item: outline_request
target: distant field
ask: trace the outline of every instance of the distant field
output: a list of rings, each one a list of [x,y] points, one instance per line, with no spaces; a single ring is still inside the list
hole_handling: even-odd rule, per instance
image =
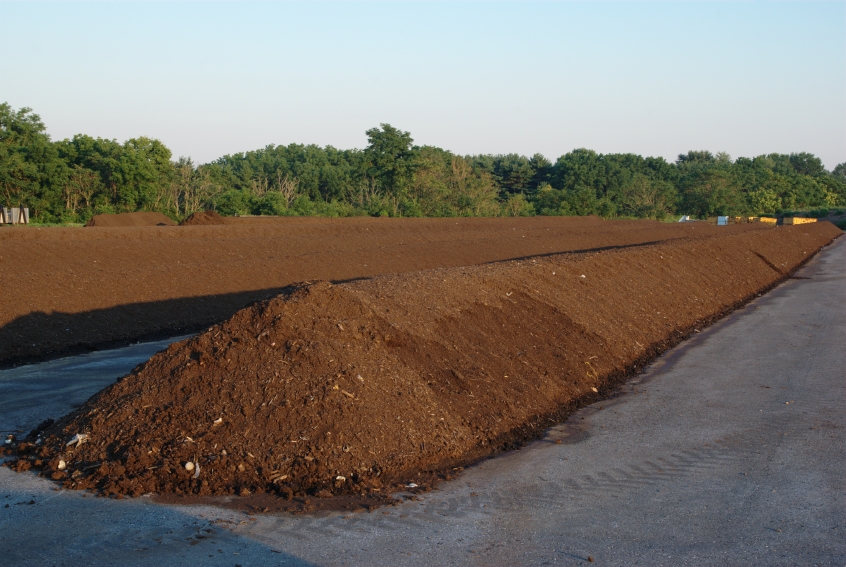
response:
[[[386,219],[362,217],[345,219],[287,218],[228,218],[226,226],[84,228],[24,227],[0,231],[0,268],[3,272],[2,307],[0,314],[0,364],[25,361],[199,329],[227,317],[250,302],[278,292],[282,287],[305,280],[345,280],[435,268],[471,265],[536,255],[627,246],[684,238],[767,229],[755,224],[718,227],[700,223],[681,224],[650,221],[606,221],[593,217]]]

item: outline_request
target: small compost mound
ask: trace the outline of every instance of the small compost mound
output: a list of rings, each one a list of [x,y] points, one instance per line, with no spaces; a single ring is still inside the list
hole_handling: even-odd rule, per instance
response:
[[[208,209],[207,211],[195,212],[181,222],[180,221],[180,226],[196,226],[219,225],[224,225],[226,222],[223,217],[216,212]]]
[[[413,483],[423,485],[436,475],[515,446],[538,435],[581,405],[593,402],[667,348],[780,281],[841,232],[827,222],[812,226],[790,227],[593,253],[567,254],[469,267],[433,270],[333,285],[323,282],[299,285],[272,299],[252,305],[196,337],[170,346],[66,417],[45,426],[16,447],[20,459],[9,465],[17,471],[42,466],[43,473],[71,488],[96,489],[105,494],[136,495],[147,493],[218,495],[272,492],[287,497],[385,493]]]
[[[110,214],[102,214],[93,216],[85,225],[87,227],[128,227],[151,226],[174,226],[177,224],[168,217],[161,213],[155,212],[134,212],[132,213]]]

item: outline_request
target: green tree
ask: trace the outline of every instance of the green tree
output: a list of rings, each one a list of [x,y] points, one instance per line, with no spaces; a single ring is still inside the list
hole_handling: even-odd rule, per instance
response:
[[[481,170],[488,174],[500,190],[500,199],[506,200],[517,194],[532,194],[537,187],[539,167],[549,167],[549,162],[539,154],[531,158],[514,154],[492,156],[482,155],[469,157],[473,170]]]
[[[575,191],[579,188],[591,187],[595,190],[603,186],[602,182],[606,176],[606,169],[601,156],[592,150],[581,148],[568,153],[558,158],[551,172],[551,182],[554,187],[571,191]],[[594,190],[594,199],[596,195]]]
[[[641,218],[662,219],[675,209],[677,194],[675,187],[667,181],[652,179],[641,173],[636,173],[628,184],[621,190],[622,197],[620,205],[620,210],[622,214]]]
[[[597,198],[595,189],[591,186],[584,185],[575,187],[572,191],[568,191],[568,200],[569,208],[575,215],[582,216],[597,214],[599,202]]]
[[[142,137],[128,140],[123,146],[113,174],[116,182],[116,205],[122,211],[151,210],[155,207],[157,198],[170,183],[173,176],[173,165],[170,161],[171,153],[159,140]]]
[[[808,153],[772,154],[734,160],[725,152],[692,151],[679,155],[675,162],[632,154],[601,154],[585,148],[576,149],[551,162],[538,153],[531,157],[515,154],[459,156],[438,147],[415,147],[410,134],[385,124],[367,131],[368,148],[347,150],[303,144],[275,145],[222,157],[209,164],[197,165],[184,158],[172,162],[170,150],[157,140],[143,137],[120,142],[79,134],[68,140],[52,143],[40,118],[27,108],[16,111],[4,103],[0,107],[0,199],[7,204],[27,203],[37,220],[82,220],[98,212],[157,210],[176,218],[204,208],[215,208],[225,214],[273,214],[346,216],[355,214],[417,216],[568,214],[658,218],[677,211],[698,216],[846,205],[846,164],[840,164],[829,174],[816,156]]]
[[[458,215],[463,216],[497,216],[500,212],[500,206],[497,198],[499,191],[489,174],[483,171],[474,170],[469,160],[458,156],[453,156],[448,168],[446,181],[450,198]]]
[[[507,201],[503,203],[502,212],[503,216],[533,216],[535,211],[533,204],[529,202],[523,194],[520,193],[515,195],[510,196]]]
[[[408,132],[404,132],[384,123],[378,128],[374,128],[366,131],[369,143],[365,151],[365,156],[367,163],[367,175],[376,180],[380,189],[385,195],[396,198],[405,198],[412,181],[415,163],[412,147],[413,140]]]
[[[451,201],[449,171],[454,155],[444,150],[430,146],[422,146],[417,153],[416,164],[412,181],[409,192],[409,199],[416,204],[414,208],[407,206],[410,212],[414,214],[418,213],[423,216],[455,216],[457,211]]]
[[[685,154],[679,154],[676,164],[680,167],[700,166],[704,164],[711,164],[717,161],[714,155],[708,151],[703,150],[699,151],[690,151]]]
[[[534,196],[533,203],[535,208],[541,215],[550,216],[564,216],[572,214],[567,198],[567,191],[553,188],[549,183],[543,183],[538,188]]]
[[[813,177],[818,177],[824,175],[826,171],[820,159],[812,154],[805,152],[799,153],[791,153],[788,160],[796,172],[802,175]]]
[[[28,204],[38,198],[46,170],[57,158],[56,152],[51,143],[45,126],[38,115],[33,113],[31,108],[24,108],[14,111],[8,103],[1,103],[0,108],[0,196],[7,206],[16,206],[23,203]]]
[[[681,208],[684,213],[694,215],[702,218],[718,215],[736,215],[746,212],[747,204],[742,198],[740,192],[735,184],[730,171],[723,168],[704,168],[697,170],[684,181],[686,185],[683,190]]]
[[[100,177],[95,171],[76,165],[72,167],[67,179],[63,185],[63,196],[65,203],[65,209],[71,212],[74,218],[82,211],[91,209],[94,195],[102,190],[102,183]]]
[[[773,189],[761,188],[748,193],[749,203],[749,211],[757,214],[774,213],[782,208],[782,202],[780,197]]]

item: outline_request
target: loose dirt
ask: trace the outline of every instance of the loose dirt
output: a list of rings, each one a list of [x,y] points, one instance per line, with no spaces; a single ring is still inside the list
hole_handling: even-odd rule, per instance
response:
[[[111,214],[104,214],[96,215],[89,220],[84,227],[135,227],[158,226],[176,226],[175,222],[163,214],[156,212],[132,212],[134,213]]]
[[[197,212],[192,214],[180,223],[180,226],[194,226],[217,225],[222,225],[226,224],[225,218],[214,211],[210,210],[209,211]]]
[[[48,228],[27,227],[0,229],[0,269],[4,276],[0,292],[0,366],[5,366],[198,331],[225,319],[252,302],[277,295],[286,286],[305,280],[341,281],[434,268],[463,266],[546,254],[634,246],[694,236],[743,233],[771,228],[755,224],[718,227],[701,223],[661,223],[650,221],[606,221],[596,218],[550,217],[477,219],[399,219],[229,218],[224,226]]]
[[[325,282],[299,284],[274,298],[252,305],[194,338],[171,346],[64,418],[41,428],[39,445],[34,436],[18,447],[17,471],[35,466],[67,488],[94,489],[109,495],[138,495],[150,492],[178,495],[275,495],[308,509],[309,499],[345,495],[379,495],[398,490],[420,490],[466,464],[515,446],[537,435],[581,405],[600,398],[658,354],[737,306],[775,285],[842,232],[827,222],[808,225],[695,238],[631,248],[572,254],[386,276],[335,285]]]

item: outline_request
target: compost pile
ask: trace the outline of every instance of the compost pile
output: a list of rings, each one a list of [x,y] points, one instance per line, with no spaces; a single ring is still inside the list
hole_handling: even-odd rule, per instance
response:
[[[192,214],[180,223],[180,226],[197,226],[220,225],[226,224],[224,218],[216,212],[211,210],[196,212]]]
[[[110,214],[102,214],[93,216],[85,225],[85,227],[131,227],[154,226],[174,226],[177,224],[168,217],[161,213],[155,212],[134,212],[132,213]]]
[[[460,268],[438,269],[334,285],[320,281],[293,286],[278,296],[241,310],[230,319],[160,353],[56,423],[46,424],[17,447],[19,459],[9,465],[18,471],[36,467],[66,487],[135,496],[146,493],[218,495],[272,492],[284,496],[384,493],[515,446],[538,435],[582,404],[593,402],[668,347],[779,282],[841,232],[827,222],[592,253],[568,254]]]

